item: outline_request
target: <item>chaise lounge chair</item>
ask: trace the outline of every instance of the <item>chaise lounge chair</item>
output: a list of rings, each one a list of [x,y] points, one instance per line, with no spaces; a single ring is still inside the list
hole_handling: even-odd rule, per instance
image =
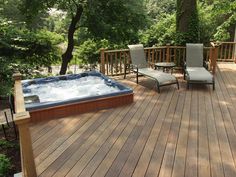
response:
[[[215,84],[213,75],[204,67],[203,54],[203,44],[186,44],[186,60],[184,72],[184,77],[187,81],[187,89],[188,89],[190,84],[212,84],[213,86],[213,91],[215,88]]]
[[[160,87],[175,84],[177,84],[178,89],[179,89],[179,85],[178,81],[176,77],[168,73],[165,73],[161,71],[155,70],[151,68],[148,67],[148,64],[145,57],[143,45],[142,44],[139,44],[135,45],[128,45],[128,46],[130,50],[130,55],[132,63],[131,65],[134,71],[135,73],[136,71],[136,81],[138,85],[138,78],[139,74],[149,77],[155,80],[157,84],[157,88],[159,94],[160,92]]]

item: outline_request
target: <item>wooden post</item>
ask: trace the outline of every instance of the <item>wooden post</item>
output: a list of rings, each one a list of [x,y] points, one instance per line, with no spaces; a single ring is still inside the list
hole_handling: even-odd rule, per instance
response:
[[[213,70],[213,66],[212,59],[214,56],[214,47],[213,46],[210,48],[209,55],[210,69]]]
[[[101,49],[100,50],[100,61],[101,59],[100,66],[100,72],[103,74],[105,74],[105,49],[103,48]]]
[[[21,82],[21,76],[18,72],[18,74],[14,74],[13,77],[15,81],[14,92],[15,96],[15,100],[14,105],[15,103],[15,109],[14,120],[17,126],[18,126],[20,142],[21,155],[22,169],[23,175],[21,176],[28,177],[37,177],[36,169],[34,159],[32,147],[32,142],[29,129],[30,117],[29,112],[26,111],[24,104],[24,100]]]
[[[169,62],[170,60],[170,44],[167,44],[166,47],[166,51],[167,49],[166,54],[166,62]]]
[[[233,49],[233,53],[234,61],[236,64],[236,27],[235,25],[235,31],[234,38]]]
[[[214,51],[212,59],[212,73],[215,74],[217,61],[218,57],[218,53],[219,45],[215,44],[217,45],[214,45]]]

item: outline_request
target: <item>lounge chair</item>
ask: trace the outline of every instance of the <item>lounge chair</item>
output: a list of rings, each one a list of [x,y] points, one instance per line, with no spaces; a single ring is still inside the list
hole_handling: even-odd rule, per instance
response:
[[[187,89],[188,89],[190,84],[212,84],[213,86],[213,91],[215,88],[215,84],[213,75],[204,67],[204,65],[206,66],[203,59],[203,44],[186,44],[186,60],[184,72],[184,77],[187,81]]]
[[[138,85],[138,78],[139,74],[149,77],[155,80],[157,84],[157,90],[159,94],[160,92],[160,87],[175,84],[177,84],[178,90],[179,88],[179,84],[177,78],[171,74],[156,70],[153,69],[148,67],[148,64],[145,57],[143,45],[142,44],[139,44],[135,45],[128,45],[128,46],[130,50],[130,55],[132,63],[131,66],[136,74],[136,81]]]

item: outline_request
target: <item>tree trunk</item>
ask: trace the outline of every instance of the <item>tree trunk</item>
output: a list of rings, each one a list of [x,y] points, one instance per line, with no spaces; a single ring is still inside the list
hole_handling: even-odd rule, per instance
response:
[[[199,36],[199,28],[198,19],[197,4],[196,0],[177,0],[177,5],[176,20],[176,24],[177,40],[179,43],[183,45],[184,44],[187,42],[198,42]],[[179,36],[179,40],[178,38]]]
[[[82,5],[78,5],[76,10],[76,14],[73,16],[72,17],[70,25],[68,31],[68,43],[67,48],[64,54],[62,54],[62,62],[60,71],[60,75],[62,75],[66,74],[68,64],[71,60],[73,58],[73,54],[72,54],[74,47],[74,34],[76,30],[77,23],[78,23],[81,17],[83,10],[83,9]]]

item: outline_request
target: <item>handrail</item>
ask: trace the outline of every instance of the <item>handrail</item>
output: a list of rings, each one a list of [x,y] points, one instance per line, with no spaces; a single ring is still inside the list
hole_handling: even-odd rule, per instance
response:
[[[17,126],[18,126],[20,142],[21,158],[21,162],[23,175],[21,176],[28,177],[36,177],[37,175],[36,170],[33,153],[32,147],[32,143],[29,129],[30,117],[29,112],[26,111],[24,104],[24,100],[22,87],[21,80],[21,74],[18,73],[13,75],[14,81],[15,79],[14,90],[14,98],[15,109],[14,120]]]
[[[210,44],[214,47],[216,44],[218,47],[218,53],[216,57],[217,57],[217,61],[230,62],[236,62],[236,42],[213,42]]]

